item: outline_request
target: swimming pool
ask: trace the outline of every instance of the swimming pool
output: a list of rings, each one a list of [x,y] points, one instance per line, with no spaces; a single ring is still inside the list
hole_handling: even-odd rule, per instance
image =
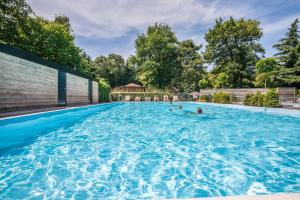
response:
[[[59,111],[0,120],[0,199],[17,199],[21,198],[34,199],[48,198],[55,199],[88,199],[142,199],[165,198],[185,198],[215,196],[300,192],[300,117],[281,114],[272,114],[255,110],[217,106],[209,104],[181,103],[183,110],[177,109],[178,104],[141,102],[142,103],[113,103]],[[203,115],[191,114],[200,105],[203,109]]]

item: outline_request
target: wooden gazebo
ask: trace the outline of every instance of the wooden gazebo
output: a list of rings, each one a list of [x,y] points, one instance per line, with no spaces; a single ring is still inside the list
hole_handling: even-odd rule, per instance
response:
[[[117,87],[113,89],[113,92],[145,92],[146,88],[146,87],[133,83],[129,83],[129,84],[122,86]]]

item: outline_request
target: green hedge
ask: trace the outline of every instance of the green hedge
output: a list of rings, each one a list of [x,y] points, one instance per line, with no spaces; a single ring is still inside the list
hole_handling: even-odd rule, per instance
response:
[[[199,100],[202,101],[208,102],[212,102],[212,96],[210,95],[204,95],[200,96]]]
[[[255,94],[247,94],[245,99],[244,102],[245,105],[253,106],[257,106],[274,107],[280,107],[279,98],[278,93],[274,90],[276,89],[269,89],[267,93],[265,94],[260,93],[262,92],[258,92]]]
[[[110,94],[111,87],[110,86],[106,81],[101,79],[101,80],[98,81],[99,87],[99,102],[109,102],[111,101]]]
[[[215,103],[220,103],[227,104],[232,103],[232,101],[229,93],[221,92],[218,92],[214,93],[214,94],[212,98],[212,101]]]

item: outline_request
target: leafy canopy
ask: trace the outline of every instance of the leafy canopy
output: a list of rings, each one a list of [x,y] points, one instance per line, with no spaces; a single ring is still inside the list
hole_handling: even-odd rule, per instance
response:
[[[264,52],[264,50],[259,41],[263,34],[259,26],[259,22],[255,20],[249,20],[241,19],[237,20],[231,17],[228,21],[224,21],[221,19],[217,20],[213,28],[208,31],[205,35],[205,39],[207,43],[205,54],[205,57],[208,62],[214,64],[213,74],[214,73],[218,74],[225,71],[229,76],[229,85],[232,87],[241,87],[250,85],[251,82],[254,76],[254,67],[256,62]]]
[[[179,58],[179,47],[177,39],[174,33],[168,25],[156,23],[153,26],[149,26],[145,34],[139,35],[135,42],[136,52],[136,57],[139,68],[138,71],[138,80],[147,86],[156,87],[162,89],[171,87],[174,83],[172,82],[176,76],[178,76],[181,70],[181,66]]]

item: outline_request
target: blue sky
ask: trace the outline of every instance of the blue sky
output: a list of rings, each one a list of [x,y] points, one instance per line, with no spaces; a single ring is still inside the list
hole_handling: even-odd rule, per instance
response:
[[[38,16],[39,15],[49,19],[53,19],[56,14],[63,14],[70,17],[71,23],[76,39],[76,43],[94,58],[100,55],[106,55],[110,53],[115,53],[120,54],[126,58],[135,51],[134,45],[134,41],[139,33],[145,32],[146,27],[156,22],[163,22],[169,24],[176,33],[179,40],[192,39],[198,44],[205,44],[204,35],[209,28],[213,26],[215,19],[221,17],[225,19],[231,16],[238,18],[248,18],[260,20],[264,35],[261,42],[266,50],[266,56],[271,56],[276,52],[271,46],[279,40],[296,17],[300,17],[300,0],[78,0],[74,1],[68,0],[26,0]]]

